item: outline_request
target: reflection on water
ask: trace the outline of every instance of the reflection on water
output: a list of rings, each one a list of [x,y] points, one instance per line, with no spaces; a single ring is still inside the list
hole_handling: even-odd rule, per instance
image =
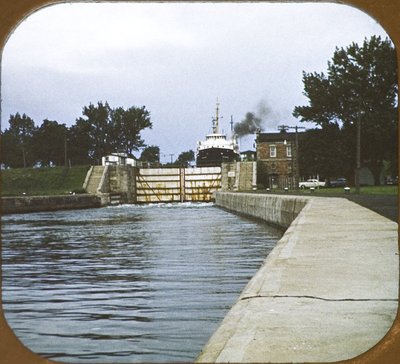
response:
[[[129,205],[87,210],[2,216],[3,292],[3,305],[8,322],[25,345],[43,356],[61,361],[86,362],[139,362],[192,361],[197,355],[280,236],[280,232],[264,224],[233,215],[210,204]]]

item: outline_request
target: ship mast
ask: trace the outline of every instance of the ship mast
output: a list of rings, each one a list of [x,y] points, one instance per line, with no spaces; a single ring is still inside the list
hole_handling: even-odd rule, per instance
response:
[[[219,103],[217,98],[216,107],[216,116],[214,120],[213,118],[213,133],[215,134],[219,134]]]

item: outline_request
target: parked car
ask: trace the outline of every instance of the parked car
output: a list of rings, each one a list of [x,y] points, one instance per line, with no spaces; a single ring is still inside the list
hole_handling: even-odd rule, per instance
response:
[[[386,178],[386,184],[389,185],[397,185],[398,183],[398,177],[396,177],[394,178],[389,176],[389,177]]]
[[[299,188],[303,189],[308,188],[315,187],[313,188],[320,187],[325,187],[325,182],[322,182],[316,179],[308,179],[308,180],[300,182],[299,183]]]
[[[342,177],[337,178],[333,179],[332,179],[328,181],[328,186],[331,187],[343,187],[347,186],[347,182],[346,178]]]

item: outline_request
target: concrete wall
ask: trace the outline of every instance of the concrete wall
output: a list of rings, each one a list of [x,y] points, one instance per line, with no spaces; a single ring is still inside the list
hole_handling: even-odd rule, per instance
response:
[[[250,191],[256,188],[257,182],[257,166],[256,162],[249,161],[251,162],[238,162],[222,163],[221,175],[221,190],[226,191]]]
[[[105,166],[92,166],[87,175],[83,187],[88,192],[100,198],[102,206],[113,204],[116,200],[116,203],[136,203],[136,176],[138,169],[128,165],[124,166],[116,165],[107,165]]]
[[[124,194],[126,203],[136,203],[136,182],[137,168],[130,166],[112,166],[108,166],[109,170],[109,175],[108,180],[110,193],[117,193]]]
[[[36,212],[47,211],[90,208],[100,207],[100,199],[95,196],[87,194],[83,194],[81,195],[43,196],[21,197],[3,197],[1,200],[1,213],[4,214],[19,213]]]
[[[231,162],[229,163],[222,163],[221,168],[221,190],[224,191],[234,191],[234,189],[236,178],[236,162]]]
[[[307,203],[309,199],[306,197],[296,197],[279,195],[257,194],[233,193],[216,193],[216,204],[221,207],[261,219],[266,221],[271,224],[285,228],[289,227],[292,222]]]
[[[288,228],[282,238],[244,289],[236,302],[203,349],[196,362],[264,362],[282,363],[293,362],[331,362],[349,359],[362,355],[371,349],[372,355],[379,355],[383,347],[390,351],[390,344],[384,342],[385,335],[394,335],[400,331],[399,325],[392,327],[397,314],[399,295],[398,225],[368,209],[342,198],[308,197],[216,192],[216,204],[230,210],[263,219],[271,223]]]

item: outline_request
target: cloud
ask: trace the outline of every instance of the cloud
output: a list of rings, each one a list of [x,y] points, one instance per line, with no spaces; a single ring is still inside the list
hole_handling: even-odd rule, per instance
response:
[[[307,102],[302,94],[302,71],[324,71],[336,46],[345,46],[372,34],[385,34],[375,21],[356,9],[337,4],[205,3],[101,3],[79,4],[75,3],[49,6],[26,19],[10,38],[3,52],[2,77],[2,116],[5,121],[10,113],[25,112],[39,124],[46,117],[70,124],[80,115],[82,107],[90,102],[107,101],[114,106],[146,105],[154,117],[154,127],[148,136],[152,144],[163,144],[163,148],[179,149],[175,153],[194,148],[196,142],[209,131],[217,96],[221,103],[222,128],[229,129],[230,114],[237,121],[243,120],[249,111],[260,118],[258,100],[265,100],[271,112],[268,118],[262,117],[262,127],[271,130],[276,129],[276,123],[292,124],[296,122],[291,114],[294,107]],[[177,142],[176,135],[178,131],[181,135]]]

